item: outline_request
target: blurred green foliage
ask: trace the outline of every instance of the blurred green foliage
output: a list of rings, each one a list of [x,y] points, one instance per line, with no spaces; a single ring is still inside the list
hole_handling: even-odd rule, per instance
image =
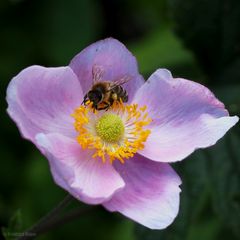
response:
[[[49,66],[67,65],[73,56],[90,43],[109,36],[115,37],[124,42],[137,58],[140,71],[146,78],[159,67],[169,68],[175,76],[180,76],[204,83],[209,86],[224,103],[231,113],[240,115],[240,27],[240,2],[236,0],[185,0],[133,1],[121,0],[57,0],[1,0],[0,5],[0,45],[1,49],[0,60],[1,135],[0,142],[1,165],[0,172],[0,223],[4,228],[5,233],[25,230],[58,203],[67,194],[55,185],[51,177],[47,161],[30,143],[22,139],[15,125],[6,114],[5,90],[10,79],[22,69],[30,65],[37,64]],[[99,208],[74,221],[43,235],[38,239],[60,239],[71,238],[78,239],[131,240],[135,239],[148,240],[207,240],[240,239],[240,234],[240,130],[238,125],[215,146],[207,150],[199,150],[183,162],[172,165],[183,179],[180,212],[174,223],[164,231],[151,231],[117,214],[109,213]],[[75,202],[70,207],[85,207],[83,203]]]
[[[240,0],[210,0],[212,1],[204,0],[187,0],[183,1],[179,0],[169,0],[176,31],[188,48],[191,49],[197,58],[201,67],[208,76],[211,83],[221,82],[221,84],[235,83],[239,82],[240,74],[239,70],[240,68],[240,33],[239,29],[240,15]]]

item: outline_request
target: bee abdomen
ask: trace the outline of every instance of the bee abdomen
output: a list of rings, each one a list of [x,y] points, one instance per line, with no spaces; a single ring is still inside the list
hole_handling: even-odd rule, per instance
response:
[[[128,95],[126,90],[125,89],[124,90],[122,86],[118,86],[114,89],[114,93],[116,93],[118,97],[118,100],[120,100],[120,98],[123,102],[127,102],[128,100]]]

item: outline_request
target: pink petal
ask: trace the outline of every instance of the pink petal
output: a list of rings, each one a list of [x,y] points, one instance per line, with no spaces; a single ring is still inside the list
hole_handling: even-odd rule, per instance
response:
[[[70,115],[76,107],[80,105],[83,97],[81,88],[77,78],[70,67],[48,68],[37,66],[31,66],[20,72],[17,76],[13,78],[8,87],[7,91],[8,113],[17,124],[24,137],[33,141],[36,134],[40,132],[59,132],[64,134],[67,136],[75,136],[75,131],[73,125],[73,119]]]
[[[116,163],[115,167],[125,181],[125,188],[115,194],[110,201],[103,204],[110,211],[117,211],[139,223],[151,229],[161,229],[165,228],[172,223],[178,212],[179,208],[179,197],[181,180],[172,168],[167,163],[159,163],[151,161],[139,155],[135,155],[133,159],[127,160],[124,164]]]
[[[37,143],[39,147],[45,154],[48,159],[53,177],[56,183],[78,199],[86,203],[93,204],[98,204],[109,199],[115,192],[124,187],[124,182],[123,180],[110,163],[104,163],[99,159],[93,159],[90,152],[86,150],[82,150],[79,144],[74,140],[59,134],[45,134],[41,133],[36,136]]]
[[[86,48],[76,56],[73,59],[70,64],[70,66],[79,78],[82,88],[84,93],[87,93],[91,87],[93,83],[92,74],[92,70],[93,66],[100,66],[104,71],[103,79],[109,81],[114,81],[119,79],[127,75],[133,78],[127,83],[122,86],[127,90],[129,95],[129,99],[131,99],[136,91],[144,82],[144,81],[140,74],[139,76],[137,64],[135,57],[129,52],[125,46],[116,39],[108,38],[109,39],[102,40],[95,43]]]
[[[204,148],[215,144],[230,128],[236,124],[238,120],[238,116],[230,117],[224,106],[207,88],[200,84],[187,80],[178,78],[173,80],[171,73],[163,68],[155,72],[143,86],[139,89],[132,102],[142,105],[147,105],[149,114],[153,121],[150,127],[151,133],[145,145],[145,148],[139,153],[155,161],[166,162],[172,162],[182,160],[198,148]]]

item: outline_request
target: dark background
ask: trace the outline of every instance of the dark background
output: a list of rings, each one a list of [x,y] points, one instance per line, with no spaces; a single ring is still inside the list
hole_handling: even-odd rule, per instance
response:
[[[146,79],[152,72],[161,67],[170,69],[174,76],[181,76],[205,84],[225,103],[231,114],[240,114],[240,0],[160,0],[156,1],[144,0],[78,0],[0,0],[0,102],[1,106],[0,171],[0,225],[4,226],[4,233],[21,232],[31,225],[58,203],[67,194],[53,183],[47,162],[32,144],[22,139],[15,125],[6,114],[6,88],[12,77],[25,67],[35,64],[50,66],[68,65],[72,57],[92,42],[111,36],[123,42],[138,59],[140,71]],[[183,179],[180,212],[174,223],[163,231],[151,231],[117,214],[108,213],[100,207],[84,214],[77,219],[43,235],[38,239],[59,239],[150,240],[211,240],[240,239],[240,126],[235,126],[216,146],[203,150],[199,150],[186,160],[172,165]],[[83,204],[75,202],[68,207],[87,207]]]

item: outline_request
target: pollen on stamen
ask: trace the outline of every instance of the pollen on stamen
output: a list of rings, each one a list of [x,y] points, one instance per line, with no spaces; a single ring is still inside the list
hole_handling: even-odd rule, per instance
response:
[[[150,124],[151,120],[148,116],[146,106],[140,107],[136,104],[129,105],[125,105],[121,102],[115,101],[108,111],[98,111],[92,108],[92,104],[90,103],[85,106],[78,107],[71,116],[75,119],[74,126],[78,134],[76,141],[81,145],[83,149],[89,149],[93,151],[93,158],[101,158],[103,162],[110,161],[111,164],[116,159],[123,163],[127,159],[132,158],[137,151],[142,150],[147,139],[151,131],[146,126]]]

